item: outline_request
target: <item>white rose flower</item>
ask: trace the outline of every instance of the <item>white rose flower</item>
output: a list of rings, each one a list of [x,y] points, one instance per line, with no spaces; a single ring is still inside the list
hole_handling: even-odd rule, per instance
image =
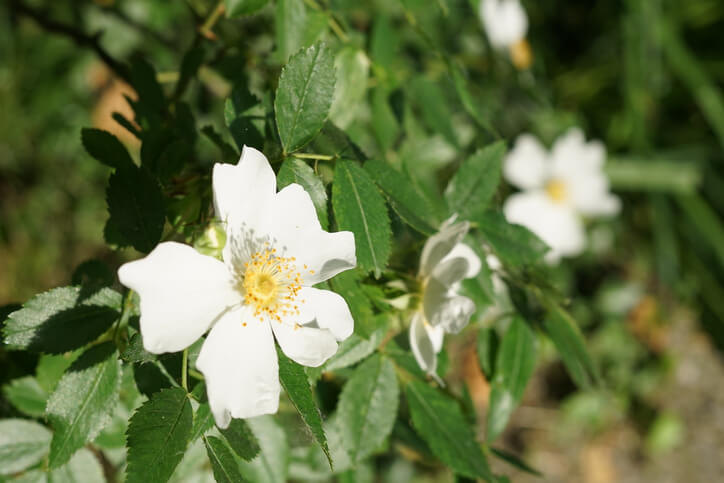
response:
[[[515,66],[522,69],[528,68],[532,61],[532,55],[526,37],[528,26],[528,17],[519,0],[481,0],[479,10],[481,20],[492,47],[499,50],[508,50]]]
[[[244,147],[238,165],[216,164],[213,171],[213,189],[216,214],[226,227],[226,244],[223,250],[223,261],[199,253],[189,246],[173,242],[160,243],[146,258],[125,264],[119,268],[120,282],[139,293],[141,313],[140,326],[145,349],[154,353],[180,351],[209,331],[195,365],[205,376],[210,407],[219,428],[228,427],[231,418],[246,418],[277,412],[280,389],[275,338],[286,355],[298,363],[308,366],[319,366],[337,351],[337,342],[349,337],[353,330],[353,320],[347,304],[339,294],[311,287],[357,265],[352,232],[327,233],[321,229],[311,197],[299,184],[291,184],[277,193],[275,175],[265,156],[254,148]]]
[[[422,285],[422,299],[420,308],[413,315],[409,332],[411,348],[419,366],[436,379],[437,353],[441,351],[444,333],[457,333],[466,326],[475,309],[474,303],[468,298],[458,294],[460,283],[463,279],[475,277],[481,269],[480,259],[470,247],[461,242],[470,227],[468,222],[453,223],[450,219],[441,226],[439,232],[428,239],[423,248],[418,276]]]
[[[557,262],[561,256],[574,256],[581,253],[585,246],[585,232],[581,217],[615,215],[620,209],[620,200],[610,193],[608,180],[603,170],[605,159],[605,148],[599,141],[586,142],[583,133],[578,129],[571,129],[556,141],[549,154],[535,137],[525,134],[520,136],[504,161],[503,174],[510,183],[520,188],[522,192],[510,196],[506,201],[503,208],[507,221],[525,226],[547,243],[551,249],[545,258],[552,263]]]

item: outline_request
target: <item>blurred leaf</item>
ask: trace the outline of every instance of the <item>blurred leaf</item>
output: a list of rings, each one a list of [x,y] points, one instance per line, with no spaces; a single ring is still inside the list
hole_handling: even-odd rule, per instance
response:
[[[131,83],[138,96],[138,100],[132,103],[135,111],[142,121],[145,119],[151,125],[160,125],[162,113],[165,109],[166,101],[163,90],[157,80],[155,69],[145,60],[137,56],[131,61]],[[145,127],[143,121],[141,126]]]
[[[702,236],[702,240],[707,242],[716,255],[722,268],[724,268],[724,225],[721,218],[701,196],[696,195],[678,196],[677,201],[686,214],[692,221]]]
[[[183,57],[179,73],[179,78],[175,87],[174,96],[176,99],[182,94],[192,79],[196,76],[199,69],[203,63],[205,54],[205,48],[201,40],[193,43],[189,49],[185,53]]]
[[[493,383],[491,389],[489,399],[489,406],[487,416],[487,441],[491,443],[502,433],[515,407],[516,403],[509,389],[500,383]]]
[[[191,435],[193,421],[192,410],[186,391],[181,388],[172,388],[163,390],[155,394],[135,412],[130,421],[127,433],[128,462],[126,472],[127,482],[159,483],[167,481],[182,458]]]
[[[515,467],[525,472],[529,473],[533,475],[542,477],[543,474],[530,466],[515,455],[507,451],[500,449],[491,447],[491,452],[503,460]]]
[[[473,432],[456,401],[443,394],[437,390],[418,380],[413,380],[406,387],[407,398],[414,427],[417,432],[428,444],[435,455],[457,473],[472,478],[481,478],[487,481],[493,481],[493,476],[488,466],[485,456],[476,440]]]
[[[372,128],[382,152],[385,153],[393,147],[400,134],[400,127],[389,103],[386,90],[378,86],[373,92],[372,97]]]
[[[201,128],[201,132],[212,142],[218,147],[221,152],[223,162],[232,162],[238,160],[240,154],[231,145],[226,142],[220,134],[216,131],[212,125],[207,125]]]
[[[150,176],[145,169],[134,167],[117,170],[110,178],[106,194],[110,217],[106,225],[106,241],[112,244],[132,246],[139,251],[146,253],[150,252],[160,240],[162,233],[165,219],[164,202],[161,190],[157,182]]]
[[[81,285],[85,288],[94,289],[111,286],[115,281],[116,275],[105,262],[98,260],[91,259],[80,264],[74,271],[71,278],[71,285]]]
[[[30,376],[15,379],[3,387],[3,394],[8,401],[18,410],[24,414],[34,418],[38,418],[43,416],[45,412],[45,408],[48,397],[48,393],[42,388],[34,377]]]
[[[47,428],[33,421],[18,419],[2,419],[0,423],[0,475],[9,475],[20,472],[36,464],[47,454],[52,434]]]
[[[287,483],[289,456],[289,449],[284,431],[272,416],[261,416],[254,418],[248,419],[247,422],[258,439],[261,450],[258,456],[249,462],[244,461],[240,462],[242,473],[250,481],[257,483]]]
[[[329,460],[330,468],[333,465],[327,444],[327,440],[322,425],[321,415],[316,403],[306,374],[303,367],[290,359],[285,355],[281,349],[277,350],[279,361],[279,375],[280,381],[290,399]]]
[[[327,195],[326,190],[321,180],[316,174],[312,168],[303,161],[295,158],[287,158],[283,163],[278,173],[277,178],[278,189],[281,189],[293,183],[301,185],[310,196],[313,202],[321,225],[323,229],[327,230],[329,225],[327,210]]]
[[[121,142],[113,135],[109,132],[98,129],[90,128],[82,128],[81,133],[82,143],[88,153],[94,158],[103,164],[112,168],[123,168],[133,166],[133,161],[128,152]]]
[[[204,442],[209,460],[213,471],[214,479],[219,483],[233,483],[245,481],[240,472],[238,464],[229,448],[224,443],[221,439],[213,436],[204,437]]]
[[[520,225],[508,223],[502,213],[496,212],[486,212],[476,216],[473,220],[478,222],[478,228],[484,237],[504,264],[515,266],[530,264],[540,260],[548,250],[547,245],[528,229]]]
[[[103,469],[99,461],[90,450],[83,448],[76,452],[68,463],[52,471],[48,475],[48,483],[75,483],[79,482],[88,483],[106,483]]]
[[[358,367],[343,388],[339,400],[337,411],[337,423],[340,430],[343,443],[353,463],[361,461],[373,453],[385,440],[392,430],[397,413],[399,390],[394,367],[390,360],[375,354]]]
[[[294,152],[310,142],[321,129],[327,117],[333,98],[335,83],[335,75],[333,61],[330,51],[324,44],[318,43],[294,55],[283,69],[280,76],[274,105],[279,136],[285,153]]]
[[[422,113],[422,117],[424,121],[430,129],[442,135],[448,143],[455,147],[459,147],[459,141],[451,123],[452,116],[443,92],[437,84],[424,77],[416,77],[410,85],[414,96]]]
[[[517,403],[522,398],[525,388],[534,370],[536,361],[536,342],[535,335],[528,325],[524,322],[520,316],[513,317],[501,343],[496,366],[496,380],[509,390],[513,398]]]
[[[259,125],[254,117],[263,113],[260,106],[260,102],[248,89],[245,83],[239,82],[234,85],[230,97],[226,100],[224,108],[224,116],[225,122],[240,151],[245,144],[260,150],[264,147],[264,138],[261,133]],[[238,157],[236,153],[231,159]]]
[[[333,100],[329,113],[329,117],[339,128],[345,128],[354,120],[364,99],[369,75],[369,60],[364,51],[352,46],[345,46],[337,54],[334,61],[337,81],[336,82]]]
[[[48,464],[49,468],[57,468],[66,463],[77,450],[96,437],[107,423],[117,403],[120,388],[121,368],[114,345],[108,342],[93,347],[84,352],[69,368],[59,382],[55,390],[50,396],[47,406],[48,419],[55,431],[52,439]]]
[[[225,3],[227,16],[231,18],[250,14],[254,13],[264,7],[268,2],[268,0],[225,0]]]
[[[481,368],[486,377],[489,381],[493,380],[495,369],[495,364],[500,344],[498,335],[494,328],[490,327],[482,327],[477,334],[477,344],[476,348],[479,362]]]
[[[23,349],[36,352],[61,353],[81,347],[101,335],[118,319],[121,302],[121,295],[109,288],[104,288],[82,300],[82,289],[78,287],[60,287],[35,296],[24,304],[23,308],[11,314],[6,322],[3,332],[6,344],[13,349]]]
[[[604,169],[614,189],[621,190],[646,191],[656,191],[687,194],[695,192],[701,182],[701,171],[698,165],[690,162],[680,161],[650,160],[625,158],[627,159],[611,159],[606,162]]]
[[[244,419],[232,419],[228,428],[220,430],[231,448],[238,456],[245,460],[250,461],[256,457],[260,451],[259,443]]]
[[[463,162],[449,183],[445,191],[445,196],[452,213],[457,213],[463,218],[467,219],[485,210],[496,191],[500,181],[503,157],[505,153],[505,144],[501,141],[479,150]]]
[[[282,63],[286,63],[290,56],[298,52],[304,45],[304,32],[306,27],[307,13],[303,0],[277,0],[275,16],[276,42],[277,52]]]
[[[332,202],[336,219],[340,230],[348,230],[354,232],[358,266],[362,269],[368,271],[373,270],[378,278],[386,265],[390,253],[391,236],[390,223],[384,201],[373,181],[364,169],[354,162],[341,160],[336,163],[335,175],[332,193]]]

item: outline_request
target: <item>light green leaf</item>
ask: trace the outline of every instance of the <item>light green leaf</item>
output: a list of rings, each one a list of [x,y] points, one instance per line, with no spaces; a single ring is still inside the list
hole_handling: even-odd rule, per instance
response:
[[[500,182],[503,157],[505,153],[505,144],[501,141],[490,145],[477,151],[463,162],[447,186],[445,196],[452,212],[457,213],[463,218],[469,218],[486,209]]]
[[[48,483],[105,483],[105,479],[103,469],[100,463],[90,450],[83,448],[75,453],[68,463],[56,469],[49,473],[48,478]]]
[[[452,116],[444,93],[440,87],[432,81],[424,77],[416,77],[411,84],[412,91],[415,99],[419,101],[418,106],[422,113],[423,120],[428,127],[443,136],[447,142],[453,146],[458,147],[459,143],[457,136],[452,126],[451,120]]]
[[[228,429],[219,430],[225,438],[229,445],[237,455],[245,460],[250,461],[258,455],[260,450],[259,443],[244,419],[232,419]]]
[[[491,443],[503,432],[516,405],[516,401],[508,388],[499,382],[494,382],[491,388],[489,405],[487,417],[487,433],[486,437],[488,442]]]
[[[189,440],[192,442],[202,436],[214,426],[214,419],[209,406],[208,402],[200,403],[194,414],[192,430]]]
[[[326,371],[331,371],[348,367],[354,365],[373,353],[384,336],[386,329],[378,329],[372,333],[369,339],[365,339],[353,333],[351,336],[340,343],[337,352],[325,364],[318,369],[319,373]],[[314,372],[318,368],[308,368],[307,373]]]
[[[112,168],[119,168],[133,166],[133,161],[128,152],[121,142],[111,133],[99,129],[89,128],[83,128],[81,131],[81,137],[83,145],[88,153],[94,158],[103,164]]]
[[[364,99],[369,75],[369,66],[370,62],[364,51],[352,46],[346,46],[337,53],[334,63],[337,76],[337,80],[329,117],[338,126],[344,129],[354,120]]]
[[[113,343],[108,342],[90,348],[83,353],[68,369],[49,398],[47,408],[48,419],[55,431],[52,439],[49,458],[49,468],[57,468],[66,463],[77,450],[96,437],[108,422],[118,400],[121,376],[121,366]]]
[[[291,55],[299,51],[303,46],[307,17],[307,13],[303,0],[277,0],[276,4],[275,21],[277,53],[282,64],[287,61]]]
[[[519,315],[512,319],[503,339],[498,354],[498,360],[496,366],[496,380],[509,390],[513,398],[517,403],[522,397],[526,386],[534,370],[536,361],[536,343],[535,334]]]
[[[247,479],[256,483],[287,483],[289,460],[289,449],[284,431],[272,416],[262,416],[246,420],[258,440],[262,451],[251,462],[239,461],[242,473]]]
[[[331,468],[332,462],[327,443],[326,436],[323,429],[321,416],[310,387],[308,379],[303,367],[290,359],[278,347],[279,369],[279,377],[282,385],[307,426],[312,433],[327,457]]]
[[[215,479],[217,483],[233,483],[245,481],[240,472],[238,464],[231,451],[221,439],[213,436],[204,437],[204,442]]]
[[[274,105],[278,130],[285,154],[293,152],[310,142],[323,126],[328,114],[334,93],[335,75],[332,56],[325,44],[318,43],[295,54],[281,72]]]
[[[36,464],[47,454],[52,433],[45,427],[33,421],[18,419],[5,419],[0,421],[0,475],[8,475],[22,471]]]
[[[11,314],[6,322],[3,332],[6,344],[13,349],[23,349],[34,352],[61,353],[81,347],[101,335],[118,319],[121,302],[121,295],[110,288],[104,288],[89,296],[79,287],[60,287],[35,296],[24,304],[23,308]]]
[[[327,194],[324,186],[321,180],[316,174],[312,168],[303,161],[295,158],[287,158],[283,163],[277,175],[277,182],[279,190],[293,183],[301,185],[310,196],[314,205],[321,225],[324,230],[328,229]]]
[[[467,422],[457,402],[437,390],[418,380],[412,380],[405,389],[414,427],[417,432],[428,444],[433,453],[443,462],[448,465],[457,473],[472,478],[481,478],[487,481],[493,481],[493,476],[481,449],[470,426]]]
[[[126,471],[128,483],[159,483],[167,481],[184,455],[192,430],[192,409],[185,390],[178,388],[169,388],[155,393],[152,398],[141,406],[131,418],[127,433],[128,463]]]
[[[338,404],[337,415],[337,423],[343,443],[353,463],[358,462],[372,454],[385,440],[391,432],[397,413],[399,397],[399,389],[393,364],[389,359],[375,355],[359,366],[343,388]]]
[[[268,0],[225,0],[226,11],[227,17],[232,18],[252,14],[264,7],[268,2]]]
[[[354,232],[358,266],[362,269],[368,271],[373,270],[378,278],[387,263],[391,247],[391,236],[390,223],[384,200],[366,171],[357,163],[351,161],[339,160],[336,165],[332,194],[332,203],[337,222],[340,230],[348,230]]]
[[[45,408],[48,396],[48,393],[43,389],[35,378],[31,376],[15,379],[3,387],[3,393],[7,400],[17,409],[28,416],[35,417],[41,417],[45,412]]]
[[[498,257],[506,264],[517,266],[534,263],[541,259],[548,250],[547,245],[528,229],[520,225],[508,223],[502,213],[496,212],[487,212],[476,216],[474,220],[478,222],[478,228],[484,237],[485,241],[492,247]]]

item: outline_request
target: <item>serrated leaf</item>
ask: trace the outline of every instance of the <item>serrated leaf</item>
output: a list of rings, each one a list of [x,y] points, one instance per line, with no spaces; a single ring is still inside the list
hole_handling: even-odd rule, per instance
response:
[[[427,200],[416,191],[410,179],[403,173],[396,170],[383,161],[375,160],[369,160],[364,164],[364,168],[374,180],[387,198],[391,206],[403,220],[416,230],[425,235],[432,235],[437,231],[433,227],[439,224],[432,214],[434,209]]]
[[[109,420],[117,402],[120,387],[121,369],[113,343],[108,342],[90,348],[83,353],[68,369],[49,398],[47,408],[48,419],[55,431],[52,439],[49,458],[49,468],[56,468],[66,463],[73,453],[97,436]]]
[[[348,230],[354,232],[358,266],[362,269],[368,271],[374,270],[375,276],[379,277],[387,262],[391,247],[391,235],[390,222],[384,200],[366,171],[357,163],[351,161],[339,160],[336,165],[332,194],[332,203],[336,219],[340,230]]]
[[[487,481],[494,481],[490,468],[470,426],[467,422],[458,404],[452,399],[435,389],[420,381],[413,380],[406,387],[407,399],[415,430],[428,444],[433,453],[443,462],[450,466],[453,471],[462,475],[472,478],[481,478]]]
[[[68,463],[52,471],[48,475],[48,483],[105,483],[106,480],[104,474],[103,469],[100,463],[90,450],[83,448],[74,454]]]
[[[306,374],[303,367],[290,359],[278,347],[277,351],[279,360],[279,375],[280,381],[290,399],[300,414],[305,423],[326,455],[331,468],[333,465],[327,444],[327,440],[322,425],[321,415],[316,403]]]
[[[475,216],[474,220],[478,222],[478,228],[483,235],[486,241],[493,249],[498,257],[506,264],[517,266],[534,263],[541,259],[548,250],[547,245],[528,229],[520,225],[508,223],[503,215],[497,212],[487,212]]]
[[[110,217],[106,225],[106,241],[123,246],[130,245],[139,251],[146,253],[150,252],[160,240],[165,219],[164,201],[160,186],[146,170],[134,166],[118,170],[110,177],[106,195]]]
[[[280,190],[290,184],[295,183],[301,185],[310,196],[314,205],[321,225],[324,230],[328,229],[327,194],[324,186],[321,180],[316,174],[312,168],[303,161],[295,158],[287,158],[283,163],[277,175],[277,185]]]
[[[121,302],[121,295],[110,288],[104,288],[86,298],[79,287],[60,287],[35,296],[24,304],[23,308],[11,314],[6,322],[3,332],[6,344],[13,349],[23,349],[34,352],[61,353],[81,347],[101,335],[118,319]]]
[[[246,422],[242,419],[232,419],[228,428],[220,431],[233,451],[240,457],[245,460],[249,461],[256,457],[260,451],[259,443]]]
[[[22,471],[32,466],[38,462],[47,454],[52,433],[45,427],[33,421],[18,419],[5,419],[0,421],[0,475],[8,475]]]
[[[318,43],[292,56],[280,75],[274,106],[278,131],[285,153],[292,153],[310,142],[323,126],[328,114],[333,98],[335,82],[335,74],[333,60],[328,48],[323,44]]]
[[[358,462],[372,454],[385,440],[389,436],[396,418],[399,396],[399,389],[394,367],[390,359],[375,354],[357,368],[352,376],[345,385],[340,396],[337,412],[337,422],[344,445],[353,463]]]
[[[248,462],[241,460],[240,465],[242,473],[247,479],[256,483],[287,483],[289,460],[289,449],[285,432],[271,416],[262,416],[246,420],[258,440],[261,448],[260,453],[252,461]]]
[[[45,408],[48,397],[48,393],[42,388],[34,377],[30,376],[14,379],[3,387],[3,393],[5,397],[16,409],[25,414],[32,417],[41,417],[45,412]]]
[[[120,356],[124,361],[134,363],[144,363],[156,360],[157,356],[145,350],[141,333],[136,333],[131,338],[128,344]]]
[[[227,17],[232,18],[252,14],[264,7],[268,2],[268,0],[225,0],[226,11]]]
[[[213,436],[204,437],[204,442],[212,469],[214,477],[217,483],[233,483],[245,481],[239,470],[238,464],[231,451],[221,439]]]
[[[128,152],[121,142],[112,134],[103,130],[92,128],[83,128],[81,131],[81,139],[84,147],[91,156],[103,164],[112,168],[118,168],[132,166],[133,161]]]
[[[142,405],[131,418],[127,434],[128,461],[126,472],[126,482],[157,483],[166,482],[173,473],[174,469],[182,459],[191,435],[193,421],[192,410],[186,391],[180,388],[171,388],[162,390],[154,394],[151,399]]]
[[[336,54],[334,62],[337,80],[329,116],[334,123],[341,128],[347,127],[355,118],[364,99],[369,75],[369,66],[370,62],[364,51],[356,47],[346,45]]]
[[[445,196],[451,211],[466,219],[485,210],[498,187],[501,178],[502,162],[505,151],[505,142],[499,141],[477,151],[463,162],[447,186]]]

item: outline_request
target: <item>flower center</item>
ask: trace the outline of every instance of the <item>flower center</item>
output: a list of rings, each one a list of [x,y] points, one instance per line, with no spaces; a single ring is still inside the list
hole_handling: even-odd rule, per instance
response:
[[[520,70],[527,70],[531,65],[533,60],[533,56],[530,45],[526,39],[522,39],[510,46],[510,55],[513,65]]]
[[[243,295],[245,303],[254,308],[254,316],[265,316],[278,322],[282,322],[282,317],[299,314],[298,306],[295,301],[302,285],[301,274],[296,270],[295,257],[283,257],[276,255],[276,249],[265,249],[252,255],[251,259],[245,263],[243,276],[238,288]]]
[[[566,186],[564,182],[556,179],[552,179],[546,184],[545,189],[546,193],[554,202],[561,203],[567,200],[568,196],[568,191]]]

